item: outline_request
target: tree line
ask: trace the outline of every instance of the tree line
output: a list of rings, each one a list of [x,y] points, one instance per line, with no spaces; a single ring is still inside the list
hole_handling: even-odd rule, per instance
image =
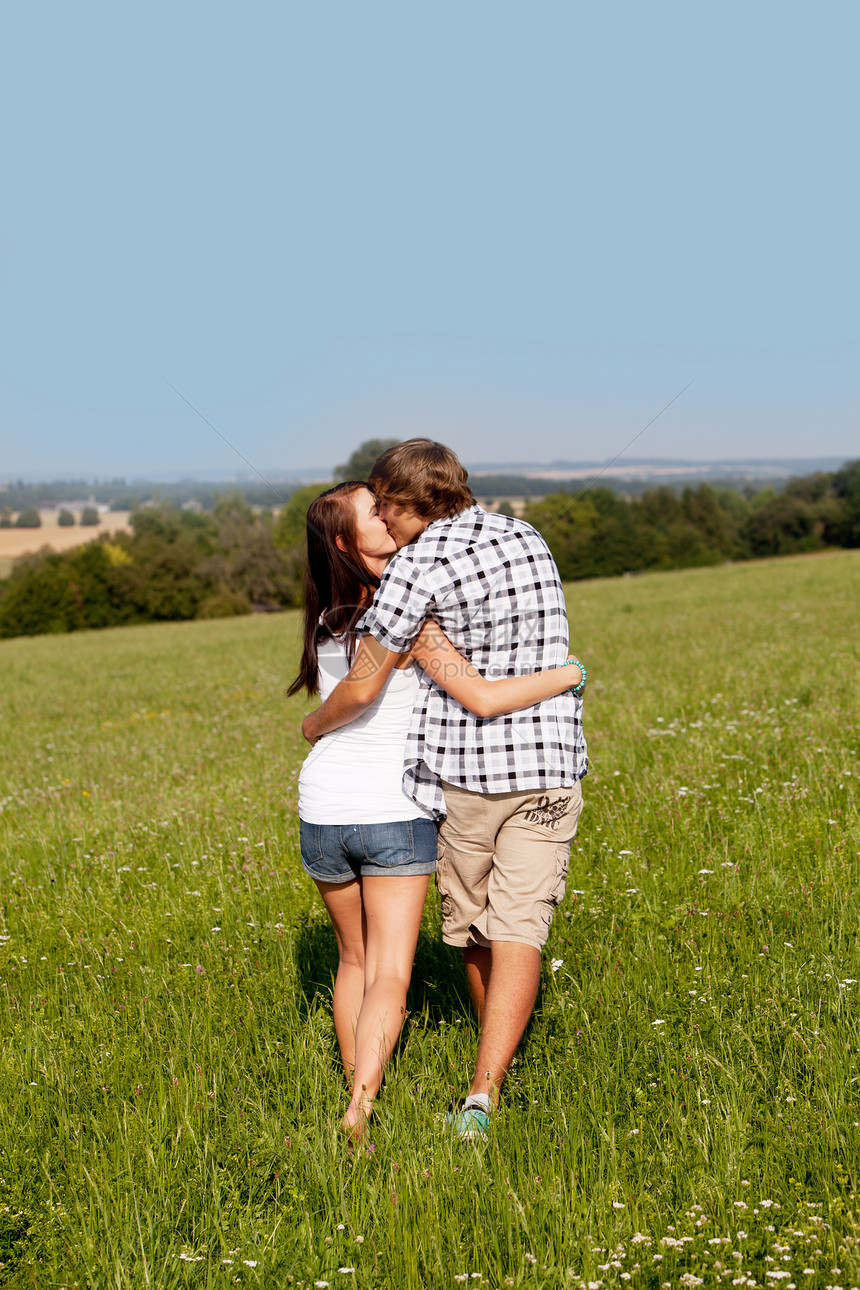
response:
[[[0,582],[0,638],[149,622],[218,617],[289,608],[300,604],[307,507],[326,484],[315,484],[298,489],[278,515],[255,511],[238,492],[219,497],[210,512],[196,513],[165,502],[133,511],[130,533],[117,533],[60,554],[45,550],[17,561],[9,578]],[[858,459],[837,470],[792,479],[779,491],[768,487],[753,495],[705,484],[676,491],[664,485],[627,498],[608,488],[553,493],[528,505],[523,516],[544,534],[564,580],[698,566],[839,547],[860,547],[860,463]],[[361,478],[354,458],[336,473]]]
[[[42,519],[39,509],[35,506],[26,506],[13,518],[12,508],[5,506],[0,509],[0,529],[16,528],[33,529],[42,527]],[[92,505],[85,505],[81,510],[80,525],[84,527],[97,527],[100,522],[98,508]],[[59,527],[73,527],[76,522],[74,513],[63,506],[58,512],[57,521]]]
[[[0,638],[149,622],[219,617],[288,608],[300,602],[301,553],[290,531],[286,546],[271,512],[256,513],[239,494],[220,497],[210,513],[196,513],[164,504],[137,509],[131,516],[131,533],[118,532],[60,554],[46,550],[18,559],[9,578],[0,584]]]
[[[523,517],[543,533],[565,581],[649,570],[683,568],[841,547],[860,547],[860,460],[846,463],[837,472],[821,472],[789,480],[779,492],[769,487],[749,496],[735,490],[702,484],[677,491],[665,486],[647,490],[637,497],[626,498],[607,488],[590,489],[581,495],[560,491],[527,506]]]

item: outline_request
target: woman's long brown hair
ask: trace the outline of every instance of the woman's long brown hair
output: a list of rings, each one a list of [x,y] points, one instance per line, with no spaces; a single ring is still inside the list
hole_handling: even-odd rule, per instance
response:
[[[307,558],[304,575],[304,643],[299,673],[287,691],[290,696],[305,688],[310,696],[318,692],[318,644],[326,636],[346,636],[347,654],[351,661],[356,645],[355,624],[366,609],[381,580],[369,569],[358,549],[353,494],[368,487],[364,481],[347,481],[325,491],[312,502],[307,513]],[[347,550],[343,551],[337,545],[338,536]],[[325,625],[320,625],[320,616],[325,613]]]

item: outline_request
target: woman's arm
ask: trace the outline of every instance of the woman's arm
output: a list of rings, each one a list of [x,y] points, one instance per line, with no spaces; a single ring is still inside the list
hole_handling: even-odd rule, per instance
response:
[[[413,646],[412,656],[434,681],[467,709],[482,718],[499,716],[530,706],[579,685],[583,677],[582,669],[575,663],[527,675],[489,680],[482,676],[453,646],[437,623],[427,619]]]
[[[312,744],[324,735],[347,724],[363,713],[379,696],[389,674],[402,656],[386,649],[369,634],[365,634],[359,642],[354,661],[348,673],[336,686],[327,699],[304,719],[302,729],[304,737]]]

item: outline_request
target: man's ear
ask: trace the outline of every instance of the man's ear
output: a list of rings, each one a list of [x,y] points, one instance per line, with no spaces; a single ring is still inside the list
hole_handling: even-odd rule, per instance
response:
[[[341,535],[337,535],[335,540],[337,548],[343,553],[346,554],[347,552],[347,548],[345,543]]]

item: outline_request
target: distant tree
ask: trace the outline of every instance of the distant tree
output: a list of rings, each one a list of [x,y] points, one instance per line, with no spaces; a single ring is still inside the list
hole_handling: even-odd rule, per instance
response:
[[[701,564],[716,562],[718,558],[737,558],[743,550],[739,535],[741,523],[737,516],[737,505],[725,504],[719,493],[703,482],[695,489],[685,488],[682,495],[682,507],[687,523],[693,527],[698,535],[700,550],[702,554]],[[744,503],[742,498],[734,494],[736,502]]]
[[[200,607],[198,616],[215,617],[250,612],[253,607],[266,611],[300,604],[300,578],[297,558],[293,551],[276,546],[272,517],[257,516],[238,492],[218,498],[212,516],[217,529],[217,548],[198,568],[198,573],[215,587]]]
[[[4,506],[0,512],[0,529],[7,529],[12,527],[12,514],[11,510],[8,506]]]
[[[192,533],[181,532],[174,541],[166,542],[148,539],[135,546],[133,563],[120,572],[126,573],[131,602],[137,606],[146,619],[158,621],[193,619],[206,594],[206,584],[197,571],[201,558],[201,546]]]
[[[12,575],[5,587],[0,613],[0,638],[66,631],[75,610],[75,600],[71,585],[70,569],[56,556],[44,557],[40,555],[17,561]]]
[[[565,581],[593,576],[591,541],[597,517],[592,500],[587,497],[580,499],[564,491],[547,496],[526,506],[523,518],[542,533],[554,557],[561,576]]]
[[[249,529],[255,523],[255,516],[252,508],[238,490],[233,490],[217,497],[212,514],[217,527],[219,542],[228,547],[240,544]],[[200,509],[190,508],[191,513],[201,514]]]
[[[860,458],[846,463],[833,475],[833,492],[840,505],[840,519],[829,539],[847,547],[860,547]]]
[[[750,502],[744,494],[728,487],[720,487],[715,490],[718,503],[720,507],[736,526],[740,526],[749,514],[750,510]]]
[[[513,509],[509,501],[503,499],[499,501],[498,505],[495,508],[495,512],[501,515],[509,517],[513,517],[514,513]]]
[[[74,514],[70,510],[63,508],[59,511],[58,518],[58,525],[61,527],[69,527],[74,526],[75,522]]]
[[[95,542],[63,554],[43,553],[16,562],[0,607],[0,637],[43,634],[109,626],[132,621],[139,616],[125,598],[123,586],[118,581],[118,571],[112,564],[102,544]]]
[[[42,524],[41,517],[37,508],[33,506],[29,506],[22,510],[18,515],[15,526],[19,528],[39,528]]]
[[[216,548],[215,526],[211,517],[178,510],[167,505],[140,508],[133,512],[130,521],[134,533],[128,548],[134,563],[116,571],[124,578],[125,596],[144,620],[193,619],[209,588],[206,579],[198,573],[199,566]]]
[[[100,518],[97,507],[90,505],[83,507],[79,525],[92,527],[100,525]]]
[[[602,486],[589,489],[587,495],[594,508],[595,517],[591,540],[590,565],[589,576],[609,577],[640,570],[645,567],[648,553],[647,537],[637,530],[631,505],[610,488]]]
[[[822,500],[831,488],[833,481],[833,473],[817,472],[811,475],[795,477],[788,480],[783,491],[785,495],[800,498],[808,503],[818,502]]]
[[[331,486],[330,482],[305,485],[293,493],[281,509],[275,526],[274,539],[277,546],[284,551],[304,553],[306,538],[306,518],[308,509],[312,501]]]
[[[822,541],[814,510],[810,504],[801,498],[783,493],[770,498],[751,513],[744,527],[744,535],[753,556],[780,555],[815,550],[821,547]]]
[[[370,439],[362,443],[352,454],[346,463],[335,468],[335,477],[336,481],[355,480],[362,480],[366,481],[377,458],[385,451],[401,442],[397,439]]]

